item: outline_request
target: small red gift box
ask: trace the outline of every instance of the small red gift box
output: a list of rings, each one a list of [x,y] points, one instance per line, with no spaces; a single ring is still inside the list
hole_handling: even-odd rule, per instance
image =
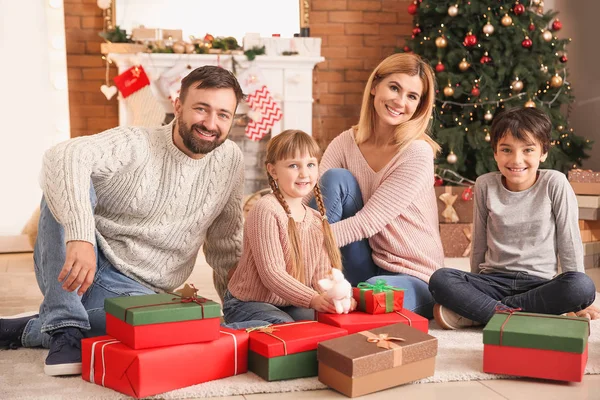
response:
[[[401,311],[403,307],[404,293],[404,289],[402,289],[387,285],[386,281],[378,279],[374,285],[366,282],[359,283],[356,288],[353,288],[353,296],[358,305],[357,310],[372,314],[376,314],[389,313],[395,311]]]
[[[271,325],[267,327],[250,329],[249,350],[265,357],[270,358],[293,354],[307,351],[316,350],[318,343],[327,340],[347,335],[347,330],[315,321],[301,321],[291,323]]]
[[[357,311],[347,314],[338,314],[318,313],[318,321],[327,324],[345,329],[351,334],[380,327],[398,323],[403,323],[408,325],[425,333],[428,333],[428,320],[425,318],[406,309],[402,309],[402,311],[395,311],[391,313],[379,314],[375,315]]]
[[[104,386],[133,397],[139,398],[153,395],[213,380],[219,379],[247,372],[249,335],[245,332],[221,328],[219,339],[209,343],[202,343],[138,350],[132,349],[109,336],[103,336],[82,340],[82,379]]]

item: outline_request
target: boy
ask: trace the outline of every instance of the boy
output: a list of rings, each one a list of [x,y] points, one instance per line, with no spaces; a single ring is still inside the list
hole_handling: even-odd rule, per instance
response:
[[[558,315],[571,312],[594,319],[600,318],[598,310],[591,306],[595,298],[595,284],[584,272],[582,243],[578,226],[578,207],[576,197],[563,173],[553,170],[538,170],[540,162],[546,161],[550,144],[551,122],[544,113],[534,108],[516,108],[504,112],[495,118],[491,127],[491,142],[499,171],[479,176],[474,187],[475,197],[473,239],[471,257],[471,273],[448,268],[439,269],[430,278],[429,289],[435,299],[434,316],[437,323],[444,329],[455,329],[484,324],[490,320],[497,308],[518,308],[522,311]],[[559,257],[562,273],[557,276]]]

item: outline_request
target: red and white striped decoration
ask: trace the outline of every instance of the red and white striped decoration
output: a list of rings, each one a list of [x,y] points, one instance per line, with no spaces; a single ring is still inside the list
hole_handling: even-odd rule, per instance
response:
[[[257,113],[260,113],[261,117],[257,120],[250,121],[245,130],[246,135],[250,140],[259,141],[271,130],[275,122],[279,121],[283,115],[281,109],[274,99],[265,85],[264,86],[247,96],[247,101],[251,109]]]

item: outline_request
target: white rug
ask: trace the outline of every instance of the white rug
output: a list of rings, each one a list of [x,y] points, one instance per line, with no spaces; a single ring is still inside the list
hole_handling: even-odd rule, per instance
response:
[[[79,377],[52,378],[43,374],[43,364],[47,351],[39,349],[21,349],[9,351],[0,351],[0,399],[29,399],[33,398],[56,399],[118,399],[127,397],[117,392],[84,381]],[[420,383],[501,379],[507,376],[492,375],[482,372],[483,347],[481,329],[476,329],[457,331],[446,331],[439,329],[433,321],[430,325],[430,334],[438,338],[439,344],[435,376],[417,382]],[[226,396],[246,394],[300,391],[322,389],[326,387],[315,378],[310,378],[268,383],[252,373],[242,375],[205,383],[159,395],[157,398],[174,399]],[[600,374],[600,320],[591,322],[592,328],[589,340],[589,359],[585,374]]]

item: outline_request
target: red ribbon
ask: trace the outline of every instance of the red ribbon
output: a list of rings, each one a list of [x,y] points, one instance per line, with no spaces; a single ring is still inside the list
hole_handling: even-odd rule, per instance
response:
[[[496,306],[495,312],[498,314],[508,314],[508,316],[503,323],[500,328],[500,336],[499,345],[502,346],[503,333],[504,329],[508,322],[511,317],[516,313],[523,310],[520,308],[512,308],[508,307]],[[586,322],[588,326],[588,337],[590,333],[590,324],[589,319],[584,319],[577,317],[568,317],[553,315],[544,315],[529,313],[521,313],[518,315],[528,316],[536,318],[565,319],[577,321]]]

